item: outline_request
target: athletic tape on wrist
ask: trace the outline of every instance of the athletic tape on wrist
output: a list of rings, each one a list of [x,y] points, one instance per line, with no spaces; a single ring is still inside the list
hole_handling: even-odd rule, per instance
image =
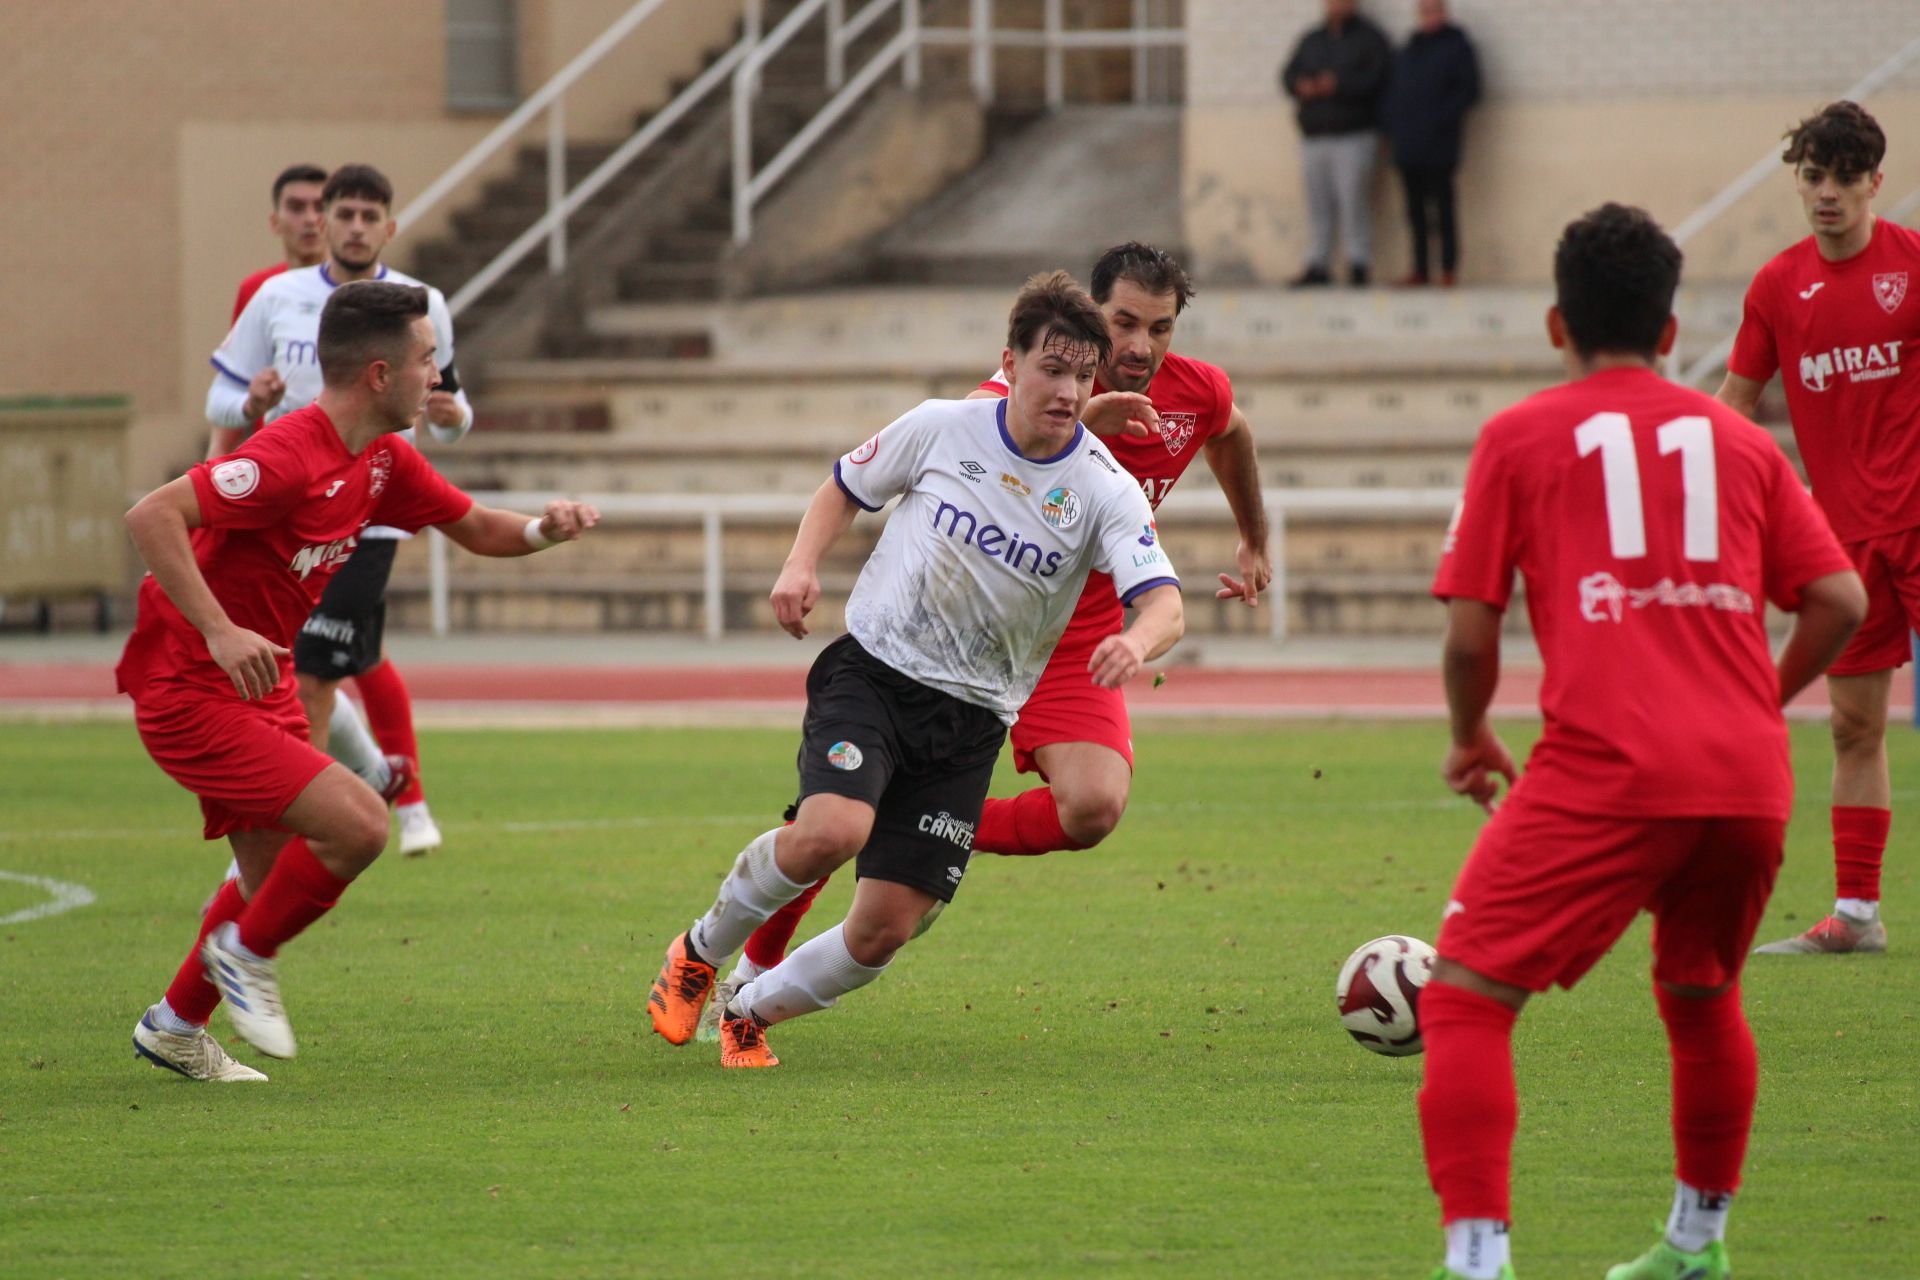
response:
[[[541,530],[542,518],[536,517],[528,520],[523,531],[523,536],[530,547],[537,552],[556,545],[555,541],[546,537]]]

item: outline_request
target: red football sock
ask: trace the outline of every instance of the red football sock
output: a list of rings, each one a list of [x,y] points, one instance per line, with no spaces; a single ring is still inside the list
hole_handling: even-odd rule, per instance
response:
[[[1511,1033],[1518,1012],[1497,1000],[1440,982],[1426,985],[1418,1003],[1418,1019],[1425,1048],[1424,1084],[1417,1098],[1430,1181],[1441,1202],[1443,1223],[1464,1219],[1510,1220],[1509,1188],[1511,1151],[1517,1124],[1517,1097],[1512,1064]]]
[[[743,955],[761,971],[770,969],[781,962],[800,921],[808,911],[814,899],[831,877],[820,879],[778,910],[755,930],[743,946]]]
[[[1088,847],[1071,839],[1060,823],[1056,801],[1050,787],[1037,787],[1010,799],[999,798],[986,800],[972,849],[1006,855],[1037,856],[1056,851],[1084,849]]]
[[[1835,806],[1830,810],[1835,856],[1837,897],[1877,901],[1880,897],[1880,877],[1885,848],[1889,837],[1891,815],[1889,810],[1862,806]]]
[[[192,1023],[206,1025],[221,998],[218,987],[206,977],[200,949],[209,933],[226,922],[237,919],[247,905],[238,880],[227,880],[216,893],[205,911],[194,945],[166,992],[166,999],[175,1014]]]
[[[419,778],[419,755],[408,690],[404,680],[391,661],[384,660],[355,678],[369,726],[384,752],[402,754],[413,760],[416,766],[415,778],[408,788],[396,797],[394,804],[409,804],[423,801],[424,795]]]
[[[282,849],[263,885],[237,918],[240,943],[255,954],[264,957],[273,957],[280,948],[332,908],[351,881],[337,878],[319,862],[304,838],[296,837]]]
[[[1737,1190],[1757,1093],[1758,1067],[1754,1041],[1742,1009],[1738,986],[1705,1000],[1684,998],[1656,985],[1655,992],[1660,1014],[1667,1027],[1672,1064],[1672,1116],[1678,1180],[1704,1192],[1729,1193]]]

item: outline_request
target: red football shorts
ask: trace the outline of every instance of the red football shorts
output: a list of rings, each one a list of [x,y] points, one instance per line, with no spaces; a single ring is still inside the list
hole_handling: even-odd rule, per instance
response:
[[[1041,773],[1033,754],[1043,746],[1071,742],[1088,742],[1107,747],[1122,755],[1131,771],[1134,761],[1127,707],[1122,690],[1101,688],[1093,683],[1087,665],[1104,634],[1077,636],[1070,629],[1055,650],[1031,696],[1021,708],[1010,733],[1016,768],[1020,773]]]
[[[309,743],[307,721],[291,680],[285,680],[264,700],[242,701],[177,682],[156,681],[145,684],[135,702],[135,724],[150,755],[171,778],[200,798],[206,839],[216,839],[244,829],[276,828],[282,813],[332,760]]]
[[[1863,579],[1870,599],[1866,618],[1827,673],[1831,675],[1852,676],[1894,669],[1907,663],[1913,654],[1908,632],[1920,628],[1920,527],[1844,545]]]
[[[1610,949],[1643,908],[1653,913],[1654,978],[1673,985],[1719,987],[1738,978],[1782,862],[1785,823],[1769,818],[1640,818],[1577,814],[1528,803],[1524,796],[1509,800],[1484,827],[1445,908],[1437,949],[1441,955],[1496,981],[1539,992],[1555,984],[1569,989]]]

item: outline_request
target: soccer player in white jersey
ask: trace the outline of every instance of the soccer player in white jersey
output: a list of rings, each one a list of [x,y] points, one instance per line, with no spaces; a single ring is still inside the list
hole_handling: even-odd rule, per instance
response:
[[[335,288],[352,280],[380,279],[427,288],[442,383],[430,396],[423,420],[436,441],[456,441],[472,426],[473,413],[454,371],[451,315],[442,293],[380,263],[381,254],[397,228],[390,214],[394,190],[385,176],[372,166],[351,163],[334,170],[321,192],[328,256],[315,267],[286,271],[262,283],[211,360],[217,373],[208,392],[207,415],[214,426],[211,457],[233,451],[252,422],[276,418],[313,402],[322,387],[316,354],[318,315]],[[332,751],[382,789],[376,775],[386,768],[382,747],[418,764],[418,752],[405,683],[382,652],[386,586],[401,530],[373,527],[363,531],[355,557],[335,578],[295,643],[295,667],[315,746]],[[427,807],[417,774],[394,788],[402,854],[416,856],[440,845],[442,837]],[[355,678],[373,725],[372,736],[338,686],[348,675]]]
[[[1111,344],[1101,312],[1066,272],[1030,279],[1013,306],[1003,364],[1011,389],[1004,400],[926,401],[840,460],[809,506],[771,597],[777,619],[796,638],[820,593],[817,565],[859,512],[901,498],[847,603],[848,632],[824,651],[809,674],[795,821],[755,838],[738,857],[710,910],[672,942],[648,1001],[653,1028],[673,1045],[692,1040],[716,973],[763,920],[825,875],[856,857],[857,887],[848,917],[733,993],[721,1017],[722,1066],[774,1067],[764,1030],[774,1023],[831,1007],[841,995],[874,981],[929,915],[950,900],[963,875],[999,748],[1068,622],[1090,570],[1111,574],[1116,594],[1136,611],[1131,626],[1101,642],[1086,664],[1095,684],[1116,688],[1177,642],[1184,626],[1179,587],[1141,490],[1078,421]]]

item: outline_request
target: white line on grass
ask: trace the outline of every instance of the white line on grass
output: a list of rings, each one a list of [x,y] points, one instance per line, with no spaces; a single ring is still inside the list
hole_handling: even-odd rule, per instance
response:
[[[54,915],[91,904],[96,900],[95,894],[86,886],[52,879],[4,871],[0,871],[0,879],[24,884],[42,889],[52,896],[46,902],[0,917],[0,926],[22,923]]]

